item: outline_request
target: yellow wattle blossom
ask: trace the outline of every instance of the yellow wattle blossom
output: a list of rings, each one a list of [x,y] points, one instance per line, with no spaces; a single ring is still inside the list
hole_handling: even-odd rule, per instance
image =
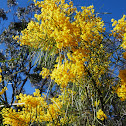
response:
[[[0,91],[0,95],[2,95],[7,89],[7,87],[5,87]]]
[[[63,125],[67,124],[68,118],[69,117],[65,117],[60,119],[60,123]]]
[[[99,109],[97,113],[97,118],[103,121],[105,119],[107,119],[107,117],[104,112],[100,109]]]
[[[2,69],[0,67],[0,73],[2,73]]]
[[[126,82],[126,70],[120,70],[119,73],[119,78],[124,82]]]
[[[121,80],[121,83],[120,86],[118,88],[114,87],[114,90],[115,90],[119,98],[120,97],[120,99],[121,101],[125,101],[126,100],[126,70],[121,70],[119,71],[119,75],[118,75]],[[116,89],[116,90],[115,89]]]
[[[119,96],[121,101],[125,101],[126,99],[126,82],[122,82],[120,87],[117,88],[116,92],[118,96],[118,98]]]
[[[123,58],[126,59],[126,52],[123,53]]]
[[[77,46],[78,45],[77,40],[79,40],[79,28],[78,28],[70,22],[70,17],[69,17],[65,15],[69,13],[73,13],[76,9],[77,8],[73,9],[73,6],[71,2],[70,1],[70,5],[69,5],[63,1],[59,0],[60,1],[53,0],[49,0],[51,1],[43,0],[45,1],[40,1],[42,2],[37,1],[36,6],[40,7],[41,9],[41,14],[37,15],[36,13],[34,16],[40,23],[31,21],[32,22],[29,22],[27,27],[26,29],[22,31],[22,35],[19,38],[21,45],[28,45],[32,47],[37,48],[44,47],[45,49],[45,50],[50,47],[51,48],[53,48],[55,46],[60,49],[64,47],[75,46]],[[19,37],[15,36],[15,40],[16,39]],[[70,7],[70,12],[68,12],[69,10]]]
[[[40,76],[41,74],[43,79],[47,77],[47,79],[50,73],[49,69],[45,68],[42,68],[42,70],[40,74]]]
[[[56,64],[54,70],[53,70],[51,75],[50,75],[52,80],[54,79],[57,84],[61,86],[61,88],[66,88],[68,84],[68,82],[75,82],[76,78],[78,80],[82,78],[85,73],[84,67],[83,63],[84,65],[86,54],[82,51],[84,50],[78,49],[76,51],[75,49],[73,54],[67,53],[68,59],[71,61],[65,60],[63,64],[61,63]]]
[[[64,96],[61,95],[59,98],[54,98],[50,99],[51,101],[52,102],[47,104],[46,100],[44,96],[41,96],[40,92],[37,88],[33,94],[33,96],[31,95],[21,94],[18,96],[16,96],[17,99],[21,99],[17,101],[19,102],[17,103],[24,103],[21,105],[17,105],[22,107],[22,110],[18,110],[16,113],[15,109],[11,108],[4,108],[1,113],[4,119],[3,122],[3,124],[10,124],[12,126],[29,126],[30,123],[37,122],[41,123],[46,122],[48,124],[52,124],[53,126],[53,122],[57,123],[55,125],[59,124],[58,123],[58,119],[61,115],[65,116],[65,112],[62,110],[61,112],[61,109],[63,105],[63,101],[62,101]],[[62,124],[66,123],[64,121],[68,118],[63,118],[65,119],[61,120],[61,124],[64,123]],[[66,97],[68,97],[67,95]]]
[[[96,102],[95,100],[94,107],[99,106],[100,102],[100,100],[97,101]]]
[[[123,43],[121,44],[121,48],[122,46],[125,50],[126,48],[126,18],[125,20],[126,16],[126,15],[123,15],[123,17],[117,21],[113,19],[112,20],[113,24],[111,25],[114,27],[112,31],[112,32],[115,38],[116,37],[117,39],[121,39]]]
[[[111,22],[114,22],[114,19],[112,17]]]
[[[73,82],[81,80],[82,78],[86,73],[84,68],[84,64],[87,60],[92,51],[91,52],[90,48],[98,49],[100,54],[103,49],[103,45],[99,46],[103,39],[103,35],[101,34],[105,31],[104,24],[104,23],[100,17],[96,17],[94,13],[95,12],[94,7],[93,5],[86,7],[82,7],[82,12],[78,12],[74,6],[72,1],[68,2],[70,3],[65,3],[65,0],[46,0],[42,1],[34,1],[36,6],[37,6],[42,9],[40,14],[35,14],[34,17],[38,20],[36,21],[30,21],[28,24],[27,28],[22,31],[22,35],[18,36],[15,36],[15,39],[18,39],[21,45],[26,45],[30,46],[34,48],[42,48],[44,52],[46,49],[51,50],[52,48],[56,48],[56,50],[63,50],[61,51],[69,50],[66,54],[69,60],[65,60],[65,56],[63,59],[59,55],[59,60],[55,66],[56,67],[52,70],[51,79],[55,80],[55,82],[63,88],[66,88],[69,82]],[[95,67],[94,68],[94,64],[90,63],[89,66],[92,70],[92,66],[96,74],[100,73],[100,75],[104,74],[108,64],[106,61],[104,66],[100,65],[95,65]],[[42,71],[40,74],[43,78],[48,77],[50,71],[45,68],[44,67]],[[71,21],[71,17],[69,16],[73,14],[73,13],[77,14],[74,17],[75,20]],[[96,58],[95,54],[94,53],[93,61],[94,62]],[[71,51],[72,53],[68,52]],[[97,62],[94,63],[97,64]],[[97,61],[100,62],[102,61]]]

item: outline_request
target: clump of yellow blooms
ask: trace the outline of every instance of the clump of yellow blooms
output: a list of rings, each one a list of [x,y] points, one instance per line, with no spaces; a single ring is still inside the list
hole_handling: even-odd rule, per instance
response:
[[[123,58],[126,59],[126,52],[123,53]]]
[[[124,82],[126,82],[126,70],[120,70],[119,73],[119,78]]]
[[[28,122],[27,124],[28,120],[27,122],[28,119],[25,117],[27,116],[26,114],[24,118],[22,115],[22,112],[17,112],[12,108],[3,108],[1,114],[2,114],[4,118],[3,122],[4,120],[4,124],[9,124],[13,126],[20,126],[25,125],[23,126],[28,126]]]
[[[46,68],[42,68],[42,71],[40,72],[40,76],[41,74],[43,79],[47,77],[47,79],[50,73],[50,71]]]
[[[7,117],[4,120],[4,124],[9,124],[13,126],[23,126],[21,125],[27,126],[31,123],[35,122],[37,120],[41,121],[45,121],[47,117],[44,114],[46,113],[44,112],[47,107],[48,107],[46,101],[45,102],[44,97],[41,97],[39,93],[39,90],[36,89],[36,92],[34,93],[34,97],[30,95],[22,94],[21,93],[18,97],[17,95],[17,99],[21,99],[17,101],[19,102],[17,103],[25,103],[21,105],[22,107],[22,111],[18,110],[18,112],[16,112],[13,108],[7,109],[2,109],[2,113],[3,117]]]
[[[99,106],[100,102],[100,100],[97,101],[96,102],[95,100],[94,107]]]
[[[7,89],[7,87],[5,87],[0,91],[0,95],[2,95]]]
[[[97,84],[98,85],[100,86],[99,78],[101,78],[101,76],[105,74],[105,73],[108,69],[109,67],[109,63],[110,63],[108,59],[109,57],[108,53],[105,53],[105,52],[103,44],[100,44],[100,46],[96,48],[94,48],[94,52],[93,50],[89,55],[88,58],[89,63],[88,68],[90,71],[94,76],[96,80]]]
[[[22,107],[22,110],[18,110],[16,113],[15,109],[11,108],[4,108],[1,113],[4,119],[4,124],[9,124],[13,126],[28,126],[28,125],[33,123],[34,122],[45,122],[50,125],[54,123],[53,122],[54,120],[57,126],[58,122],[58,119],[59,115],[64,115],[64,113],[61,109],[63,105],[62,99],[61,95],[59,98],[54,98],[50,99],[51,101],[51,103],[49,104],[47,104],[44,94],[42,97],[39,90],[37,88],[36,90],[33,94],[33,96],[31,95],[21,94],[15,98],[19,99],[18,102],[19,103],[24,103],[21,105],[17,105]],[[66,117],[65,117],[61,119],[63,123],[65,123]]]
[[[40,92],[37,88],[33,94],[34,95],[19,94],[21,95],[16,96],[17,99],[19,104],[18,107],[22,107],[21,111],[19,108],[16,112],[16,110],[12,108],[3,108],[1,112],[2,115],[4,119],[4,124],[8,124],[14,126],[28,126],[33,123],[35,122],[40,123],[45,123],[46,125],[53,126],[53,125],[57,126],[64,125],[68,122],[70,122],[74,119],[70,116],[69,118],[65,115],[65,111],[62,108],[64,105],[71,104],[71,100],[72,94],[75,95],[76,93],[70,89],[66,90],[63,89],[62,93],[61,94],[58,98],[50,98],[50,103],[49,101],[47,105],[46,97],[44,94],[41,96]]]
[[[76,16],[75,17],[76,21],[75,19],[75,22],[72,23],[76,24],[79,28],[80,26],[81,32],[80,36],[81,38],[81,44],[84,45],[89,48],[90,47],[93,45],[94,46],[99,45],[103,38],[103,35],[100,33],[103,33],[105,29],[102,27],[104,27],[104,23],[101,18],[95,16],[94,12],[93,5],[88,7],[83,7],[81,8],[82,10],[81,14],[80,12],[77,12]]]
[[[116,92],[119,98],[120,96],[121,100],[122,101],[126,100],[126,70],[120,70],[119,73],[119,77],[121,80],[121,85],[117,88]]]
[[[38,0],[35,5],[41,8],[41,14],[37,15],[36,13],[34,16],[38,21],[38,22],[31,21],[28,25],[26,29],[22,31],[22,36],[18,37],[17,35],[15,38],[16,39],[18,38],[22,46],[23,45],[28,45],[35,48],[41,48],[39,47],[46,49],[53,48],[53,46],[55,46],[60,49],[63,47],[73,46],[77,46],[79,44],[77,43],[79,36],[79,28],[78,28],[70,22],[70,17],[66,16],[66,12],[68,15],[69,11],[68,7],[73,8],[72,3],[69,5],[62,1],[60,5],[59,2],[61,1],[53,0],[46,0],[39,2]],[[77,8],[73,9],[71,11],[72,14],[76,9]]]
[[[54,70],[52,72],[51,77],[52,81],[54,79],[56,83],[62,87],[62,88],[66,88],[68,84],[68,82],[72,82],[74,83],[76,79],[78,80],[82,78],[85,72],[84,67],[84,62],[86,61],[85,57],[87,56],[85,52],[89,52],[87,50],[80,48],[78,49],[74,49],[74,52],[72,53],[67,53],[67,55],[68,59],[64,59],[63,63],[59,62],[56,64]],[[60,59],[60,57],[57,58]]]
[[[126,48],[126,19],[125,21],[126,15],[123,15],[123,17],[117,21],[117,20],[112,19],[111,21],[113,22],[112,26],[114,27],[112,31],[112,32],[115,38],[116,37],[118,39],[122,39],[123,41],[122,45],[120,46],[123,47],[125,50]]]
[[[126,50],[126,18],[125,20],[126,16],[126,15],[123,15],[123,17],[117,21],[113,19],[111,21],[113,22],[112,26],[114,26],[113,30],[112,31],[114,35],[114,37],[116,37],[118,39],[122,40],[121,48],[122,46],[124,50],[125,48]],[[117,88],[116,92],[119,97],[120,97],[122,101],[126,100],[126,70],[120,70],[119,73],[119,77],[121,80],[121,85]],[[124,51],[123,56],[123,58],[126,59],[126,54]]]
[[[122,82],[121,86],[119,87],[118,88],[116,92],[117,92],[118,97],[122,98],[119,100],[124,101],[126,100],[126,83]]]
[[[22,31],[22,35],[21,36],[17,36],[13,37],[18,40],[21,44],[22,45],[27,45],[31,46],[35,48],[53,48],[53,46],[55,46],[59,49],[67,47],[74,47],[78,46],[78,42],[81,41],[80,44],[85,44],[85,42],[88,42],[88,45],[86,46],[93,44],[93,45],[98,44],[97,39],[99,43],[101,41],[103,37],[100,33],[104,31],[104,27],[103,29],[104,24],[102,20],[98,17],[95,16],[94,13],[93,5],[88,7],[82,7],[82,13],[76,11],[76,7],[74,9],[72,1],[68,3],[70,4],[65,3],[65,0],[46,0],[39,2],[38,0],[35,5],[41,8],[41,14],[37,15],[36,13],[34,16],[38,21],[39,22],[35,22],[33,21],[29,22],[27,27],[26,29]],[[70,17],[71,13],[72,14],[76,12],[75,21],[71,22]]]
[[[2,89],[0,92],[0,96],[1,95],[7,90],[7,87],[5,87],[3,88]],[[0,67],[0,84],[2,81],[2,77],[1,72],[2,74],[2,69]]]
[[[102,33],[105,31],[104,24],[104,23],[100,17],[96,17],[94,13],[93,5],[92,5],[88,7],[82,7],[82,12],[78,12],[76,8],[73,5],[72,1],[68,2],[70,3],[65,3],[65,0],[46,0],[42,1],[34,1],[36,6],[40,7],[41,8],[41,12],[40,14],[36,14],[33,16],[37,19],[38,23],[33,21],[29,22],[27,28],[22,31],[22,35],[20,36],[16,36],[13,38],[18,39],[21,45],[28,45],[34,48],[41,48],[44,50],[42,51],[56,47],[59,52],[64,51],[69,59],[65,58],[64,57],[63,62],[58,62],[54,69],[52,70],[51,79],[54,79],[57,84],[60,85],[65,88],[68,84],[70,82],[75,82],[75,80],[79,81],[83,76],[86,73],[84,69],[84,64],[91,51],[90,48],[97,48],[101,50],[98,45],[102,43],[103,37]],[[94,65],[99,68],[94,68],[97,74],[100,70],[102,75],[105,71],[105,66]],[[43,77],[44,78],[48,76],[49,70],[43,68],[42,72],[40,73]],[[73,21],[71,20],[71,16],[74,12],[76,14]],[[66,53],[65,50],[69,50]],[[60,55],[58,59],[61,59]],[[70,53],[70,51],[72,52],[74,53]]]
[[[97,113],[97,118],[103,121],[105,119],[107,119],[107,117],[104,112],[100,109],[99,109]]]
[[[0,67],[0,73],[2,73],[2,69]]]

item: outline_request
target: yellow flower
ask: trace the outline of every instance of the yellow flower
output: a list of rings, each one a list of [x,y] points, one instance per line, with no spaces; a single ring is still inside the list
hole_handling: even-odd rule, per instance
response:
[[[48,79],[49,73],[50,75],[49,69],[43,67],[41,73],[39,74],[43,76],[42,77],[43,79],[47,77]]]
[[[105,119],[107,119],[107,117],[104,112],[100,109],[99,110],[97,113],[97,118],[103,121]]]
[[[0,67],[0,73],[2,73],[2,69]]]
[[[100,100],[96,101],[95,100],[94,107],[95,107],[99,105],[100,104]]]
[[[7,87],[5,87],[0,91],[0,95],[2,95],[7,89]]]
[[[124,82],[126,82],[126,70],[120,70],[119,73],[119,78]]]
[[[0,84],[2,81],[2,75],[0,75]]]
[[[111,22],[114,22],[114,19],[112,17]]]
[[[118,22],[115,20],[112,25],[113,26],[115,26]]]
[[[118,96],[118,98],[119,96],[121,101],[125,101],[126,99],[126,83],[122,81],[121,86],[117,88],[116,92]]]
[[[123,53],[123,58],[126,59],[126,52]]]

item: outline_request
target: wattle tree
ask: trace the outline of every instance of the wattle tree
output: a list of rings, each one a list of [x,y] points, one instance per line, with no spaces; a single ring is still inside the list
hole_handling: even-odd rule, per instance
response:
[[[71,0],[69,3],[64,0],[48,0],[38,1],[34,0],[35,6],[40,8],[40,13],[35,13],[33,19],[28,22],[26,28],[22,29],[20,35],[13,35],[13,39],[22,47],[27,46],[32,54],[32,50],[41,56],[37,57],[44,60],[38,64],[42,67],[40,74],[43,80],[48,80],[48,85],[46,93],[43,93],[38,89],[31,95],[21,93],[15,97],[19,109],[5,107],[1,111],[3,119],[3,124],[8,124],[14,126],[46,125],[50,126],[71,125],[95,126],[104,125],[125,125],[126,121],[125,105],[126,97],[126,71],[123,66],[125,65],[126,53],[122,53],[126,48],[126,24],[125,15],[118,21],[112,19],[112,28],[108,34],[104,22],[101,17],[97,16],[93,5],[86,7],[81,7],[81,11],[78,11]],[[6,85],[0,93],[2,95],[6,90]],[[3,73],[0,77],[0,81],[2,82]],[[37,58],[37,62],[32,62],[32,64],[39,62]],[[114,73],[119,70],[119,74]],[[53,96],[51,92],[53,89]]]

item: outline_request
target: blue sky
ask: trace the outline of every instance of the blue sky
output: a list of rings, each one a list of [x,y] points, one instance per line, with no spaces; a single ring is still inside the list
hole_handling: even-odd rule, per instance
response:
[[[93,4],[95,9],[97,10],[95,11],[102,12],[107,12],[112,13],[112,14],[108,16],[108,20],[109,18],[113,18],[117,19],[121,17],[120,16],[124,13],[126,13],[126,6],[125,8],[126,4],[126,1],[124,0],[74,0],[74,2],[75,4],[88,6],[92,4]]]
[[[102,17],[105,22],[107,22],[111,23],[111,19],[113,18],[117,20],[122,17],[123,14],[126,14],[126,0],[73,0],[74,6],[77,6],[78,8],[78,10],[81,6],[85,6],[94,5],[94,7],[96,11],[97,12],[101,12],[99,13],[107,12],[112,14],[110,14],[99,15],[99,16],[103,16]],[[8,27],[9,23],[9,22],[13,21],[13,17],[10,13],[8,16],[8,21],[1,21],[0,26],[0,34],[2,29],[3,28],[4,28]],[[0,0],[0,8],[4,8],[7,11],[8,10],[7,5],[7,0]],[[19,6],[22,7],[27,6],[28,4],[28,0],[17,0]],[[27,85],[25,87],[27,93],[30,93],[34,91],[34,88],[31,88],[30,83],[31,82],[27,82]],[[8,88],[10,89],[11,87],[11,85],[8,85]],[[10,90],[8,90],[8,93],[11,93],[11,90]],[[108,24],[105,25],[108,27]],[[1,51],[1,46],[0,49]]]
[[[94,5],[95,11],[98,12],[102,13],[107,12],[112,14],[104,14],[98,15],[102,17],[105,22],[111,23],[111,19],[113,18],[117,20],[121,18],[123,14],[126,14],[126,0],[73,0],[75,5],[77,5],[81,6],[81,5],[85,6]],[[104,24],[107,25],[109,24]]]

